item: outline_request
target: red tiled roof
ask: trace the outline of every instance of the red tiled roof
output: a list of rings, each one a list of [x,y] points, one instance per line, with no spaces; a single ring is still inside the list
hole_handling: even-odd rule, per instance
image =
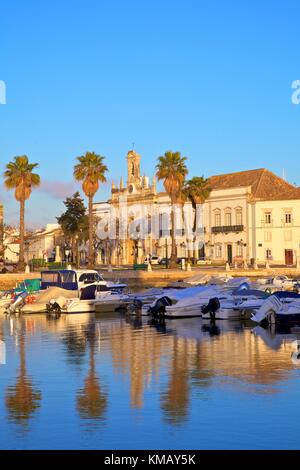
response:
[[[255,170],[251,170],[228,174],[214,176],[209,178],[210,187],[214,190],[247,187],[251,187],[251,197],[255,200],[287,200],[300,199],[300,189],[290,184],[267,169],[259,169]]]

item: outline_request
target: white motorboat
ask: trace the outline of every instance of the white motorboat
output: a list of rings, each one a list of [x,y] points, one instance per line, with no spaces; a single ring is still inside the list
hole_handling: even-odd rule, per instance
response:
[[[300,325],[300,295],[294,293],[286,292],[278,292],[267,299],[260,308],[251,318],[252,321],[259,324],[265,322],[270,324],[283,323],[291,323]]]
[[[157,299],[149,306],[144,307],[143,313],[158,316],[162,315],[166,318],[174,318],[201,317],[209,319],[213,316],[215,319],[246,318],[250,318],[252,311],[252,307],[258,308],[264,300],[266,295],[263,291],[257,290],[249,289],[249,285],[243,277],[239,279],[229,280],[226,284],[218,285],[210,285],[194,288],[190,288],[180,291],[170,292],[165,292],[165,295]],[[216,302],[212,302],[214,310],[210,310],[212,306],[209,302],[216,299]],[[252,301],[251,305],[243,305],[243,303]],[[205,307],[208,307],[206,312]]]
[[[52,312],[69,314],[82,313],[88,313],[109,311],[112,312],[125,305],[129,300],[128,295],[115,291],[104,291],[100,290],[95,292],[90,298],[73,298],[67,299],[63,297],[51,300],[48,304],[48,313]]]
[[[254,311],[259,309],[265,301],[268,295],[260,290],[252,289],[242,289],[233,292],[225,297],[218,297],[219,303],[220,304],[219,308],[214,311],[207,309],[206,313],[203,312],[203,319],[208,319],[212,318],[221,320],[234,319],[250,319]]]
[[[142,308],[142,315],[147,315],[158,316],[163,313],[166,318],[175,316],[178,317],[185,317],[189,316],[193,317],[197,316],[201,316],[201,309],[199,309],[199,303],[203,304],[201,300],[203,296],[207,301],[207,294],[210,290],[211,293],[209,298],[211,298],[215,291],[210,288],[201,286],[199,287],[192,287],[184,289],[167,289],[162,293],[164,294],[159,296],[149,305],[144,305]],[[189,310],[190,315],[187,314]]]
[[[287,276],[283,275],[279,275],[274,277],[263,278],[256,280],[257,284],[262,285],[267,291],[267,289],[271,292],[279,290],[289,290],[293,289],[296,283],[296,281],[287,277]]]

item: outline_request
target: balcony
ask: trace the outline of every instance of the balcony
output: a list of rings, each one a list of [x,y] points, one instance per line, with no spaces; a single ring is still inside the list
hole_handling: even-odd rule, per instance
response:
[[[236,233],[243,232],[244,230],[244,225],[233,225],[229,226],[218,226],[212,227],[212,232],[213,234],[224,233]]]

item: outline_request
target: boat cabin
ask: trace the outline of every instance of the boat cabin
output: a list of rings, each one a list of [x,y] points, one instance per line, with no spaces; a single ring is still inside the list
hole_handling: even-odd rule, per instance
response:
[[[50,287],[59,287],[67,290],[78,291],[85,287],[89,285],[105,283],[102,276],[96,271],[92,270],[79,270],[81,271],[73,270],[52,270],[50,271],[43,271],[41,274],[41,289],[44,290],[48,289]]]

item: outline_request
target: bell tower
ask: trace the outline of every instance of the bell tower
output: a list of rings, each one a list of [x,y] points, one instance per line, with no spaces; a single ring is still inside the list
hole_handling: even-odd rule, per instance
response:
[[[140,163],[141,157],[134,150],[130,150],[127,155],[128,178],[127,185],[133,184],[137,186],[139,186],[141,182],[140,167]]]

